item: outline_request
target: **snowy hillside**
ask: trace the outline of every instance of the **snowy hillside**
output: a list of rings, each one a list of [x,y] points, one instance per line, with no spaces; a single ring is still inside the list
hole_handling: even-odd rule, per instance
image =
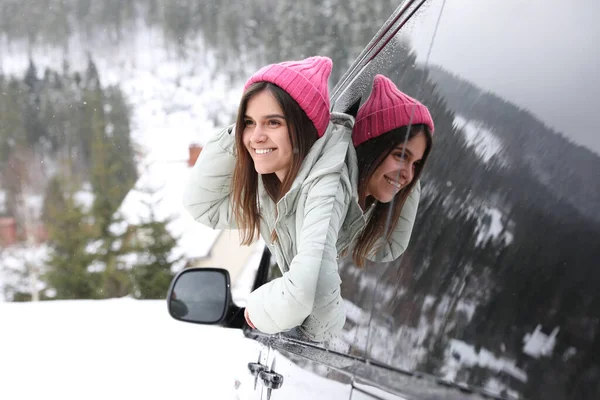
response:
[[[188,158],[189,143],[201,143],[219,127],[232,122],[243,82],[231,81],[227,75],[216,69],[213,54],[204,48],[201,38],[191,42],[191,56],[184,57],[175,51],[171,51],[161,32],[141,23],[117,47],[98,39],[91,50],[76,33],[71,36],[68,53],[58,48],[36,47],[32,49],[31,58],[36,65],[39,76],[43,76],[46,67],[61,71],[64,67],[64,58],[68,59],[69,71],[84,72],[87,64],[87,55],[90,50],[101,77],[103,86],[118,85],[124,93],[131,109],[131,134],[138,150],[138,170],[141,176],[145,176],[148,168],[157,162],[169,168],[169,163],[174,163],[171,169],[174,175],[156,182],[154,186],[164,186],[167,182],[165,197],[169,198],[159,207],[167,214],[179,217],[185,213],[181,205],[182,186],[190,171],[184,166]],[[194,249],[192,256],[203,256],[208,252],[218,232],[196,224],[187,214],[171,223],[172,233],[179,235],[185,230],[189,233],[182,238],[190,243],[180,243],[180,247],[185,250]],[[13,42],[9,45],[0,39],[0,74],[23,77],[29,64],[28,46],[23,43]],[[0,254],[0,302],[4,297],[4,286],[9,282],[13,287],[25,285],[18,282],[25,267],[1,261],[8,256],[12,262],[16,260],[14,254]],[[39,250],[19,249],[21,260],[29,258],[40,261]],[[31,199],[35,201],[38,215],[42,202],[41,195]],[[130,197],[136,197],[134,192],[127,198],[128,203],[135,203]],[[0,190],[0,209],[4,202]]]
[[[488,163],[494,157],[499,157],[500,163],[502,165],[508,165],[507,161],[502,156],[503,147],[502,142],[493,132],[493,131],[480,122],[468,120],[462,116],[457,114],[453,123],[463,132],[468,146],[473,147],[476,153],[484,163]]]
[[[231,123],[241,92],[243,82],[231,82],[227,75],[216,70],[213,54],[204,47],[200,38],[195,41],[189,56],[184,57],[169,49],[161,32],[151,29],[140,23],[137,29],[132,31],[118,46],[112,46],[101,41],[92,49],[82,45],[83,39],[74,34],[71,39],[68,53],[58,49],[36,47],[31,52],[41,78],[46,66],[61,71],[66,56],[71,71],[84,71],[87,64],[87,50],[93,50],[92,55],[103,79],[102,86],[119,84],[132,108],[132,136],[135,142],[155,159],[161,159],[177,157],[183,159],[187,156],[187,143],[203,141],[204,135],[218,126]],[[16,43],[7,46],[0,40],[0,73],[23,76],[29,64],[28,45]]]

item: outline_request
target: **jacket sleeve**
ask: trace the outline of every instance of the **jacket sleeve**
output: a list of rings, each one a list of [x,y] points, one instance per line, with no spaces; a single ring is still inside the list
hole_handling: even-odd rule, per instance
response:
[[[321,278],[320,292],[328,294],[340,289],[341,281],[338,273],[336,243],[339,230],[348,208],[349,194],[341,186],[340,173],[329,173],[315,180],[308,192],[303,215],[304,221],[298,239],[298,252],[292,260],[289,270],[281,277],[273,280],[260,287],[249,295],[247,305],[250,320],[259,330],[270,334],[286,331],[301,324],[313,311],[318,282]]]
[[[408,246],[411,236],[417,214],[421,190],[420,181],[418,181],[410,193],[402,209],[399,221],[398,221],[390,239],[384,246],[380,247],[378,251],[370,253],[367,257],[370,261],[379,262],[390,262],[399,258],[404,252]]]
[[[235,138],[232,125],[220,131],[207,142],[191,172],[191,176],[184,192],[183,204],[186,209],[193,217],[197,221],[214,229],[223,229],[235,227],[231,210],[230,198],[232,177],[236,158],[234,154]]]

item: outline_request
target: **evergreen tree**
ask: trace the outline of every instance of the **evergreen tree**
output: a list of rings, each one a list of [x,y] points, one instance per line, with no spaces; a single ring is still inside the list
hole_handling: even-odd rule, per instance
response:
[[[184,257],[174,255],[173,251],[176,247],[178,238],[171,235],[167,229],[170,219],[161,219],[157,217],[155,208],[159,201],[155,196],[156,192],[152,190],[146,190],[150,200],[145,202],[149,214],[142,223],[134,227],[133,234],[134,238],[131,250],[137,254],[137,262],[132,266],[131,273],[136,297],[142,299],[161,299],[166,297],[167,291],[173,277],[172,266],[180,264]]]
[[[137,179],[137,171],[135,162],[133,145],[131,140],[130,125],[130,119],[131,111],[122,93],[118,87],[109,87],[106,91],[106,118],[107,122],[106,133],[109,149],[109,164],[118,166],[111,175],[111,180],[115,190],[115,198],[122,200],[132,187]]]
[[[56,291],[56,299],[96,299],[100,284],[100,274],[89,269],[93,261],[93,255],[89,253],[88,248],[93,239],[88,222],[87,214],[75,200],[75,192],[69,185],[62,182],[60,178],[55,178],[49,184],[45,200],[44,215],[49,236],[48,243],[50,250],[46,273],[44,279],[48,286]]]
[[[115,212],[124,196],[124,191],[130,189],[119,184],[117,180],[120,172],[120,163],[111,161],[113,145],[107,136],[107,126],[102,91],[88,92],[86,105],[91,111],[93,141],[91,145],[92,169],[90,173],[94,196],[94,201],[92,207],[92,213],[94,224],[93,234],[98,245],[95,257],[96,261],[102,270],[102,285],[99,296],[107,298],[124,296],[129,293],[129,283],[127,275],[118,261],[121,252],[120,245],[122,241],[119,235],[115,235],[110,227],[115,221]]]

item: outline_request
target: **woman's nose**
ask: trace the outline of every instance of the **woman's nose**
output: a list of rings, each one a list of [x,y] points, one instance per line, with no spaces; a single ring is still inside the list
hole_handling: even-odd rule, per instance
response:
[[[251,142],[256,143],[261,143],[265,141],[266,140],[266,136],[261,128],[257,126],[258,127],[255,127],[250,138]]]
[[[408,184],[412,181],[412,174],[411,169],[412,171],[412,166],[408,165],[404,165],[400,170],[400,183],[402,186],[406,186]]]

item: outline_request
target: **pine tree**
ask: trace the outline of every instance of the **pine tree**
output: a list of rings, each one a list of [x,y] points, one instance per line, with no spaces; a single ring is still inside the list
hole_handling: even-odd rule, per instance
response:
[[[50,252],[44,279],[48,286],[56,291],[56,299],[92,299],[97,297],[100,283],[100,273],[89,270],[94,258],[87,249],[92,240],[90,229],[88,215],[75,200],[75,193],[73,189],[56,177],[50,183],[47,190],[44,208],[44,217],[48,231]]]
[[[106,133],[109,149],[109,161],[110,165],[118,165],[111,177],[111,184],[115,190],[115,197],[120,200],[123,199],[132,187],[137,179],[137,171],[134,156],[134,148],[131,140],[130,125],[130,109],[124,98],[123,94],[118,87],[109,87],[106,91],[106,103],[105,107],[107,124]]]
[[[140,224],[134,227],[133,234],[134,238],[131,250],[137,254],[137,261],[130,270],[135,290],[135,297],[142,299],[161,299],[166,297],[167,291],[173,276],[172,267],[179,264],[184,257],[174,255],[173,252],[177,245],[178,238],[171,235],[167,228],[171,219],[158,219],[155,208],[160,200],[156,198],[156,191],[148,189],[144,191],[149,195],[150,200],[145,202],[148,212],[147,218]]]
[[[130,289],[128,276],[122,265],[118,261],[121,254],[120,246],[121,238],[110,230],[110,226],[116,222],[114,214],[124,195],[122,188],[115,180],[120,171],[121,164],[112,160],[112,143],[107,136],[106,131],[107,124],[104,110],[103,93],[98,89],[93,92],[89,92],[86,106],[90,107],[93,136],[91,146],[92,168],[90,173],[94,196],[94,201],[92,207],[92,213],[94,224],[93,234],[97,245],[95,261],[102,271],[102,283],[99,296],[104,298],[121,297],[129,293]]]

